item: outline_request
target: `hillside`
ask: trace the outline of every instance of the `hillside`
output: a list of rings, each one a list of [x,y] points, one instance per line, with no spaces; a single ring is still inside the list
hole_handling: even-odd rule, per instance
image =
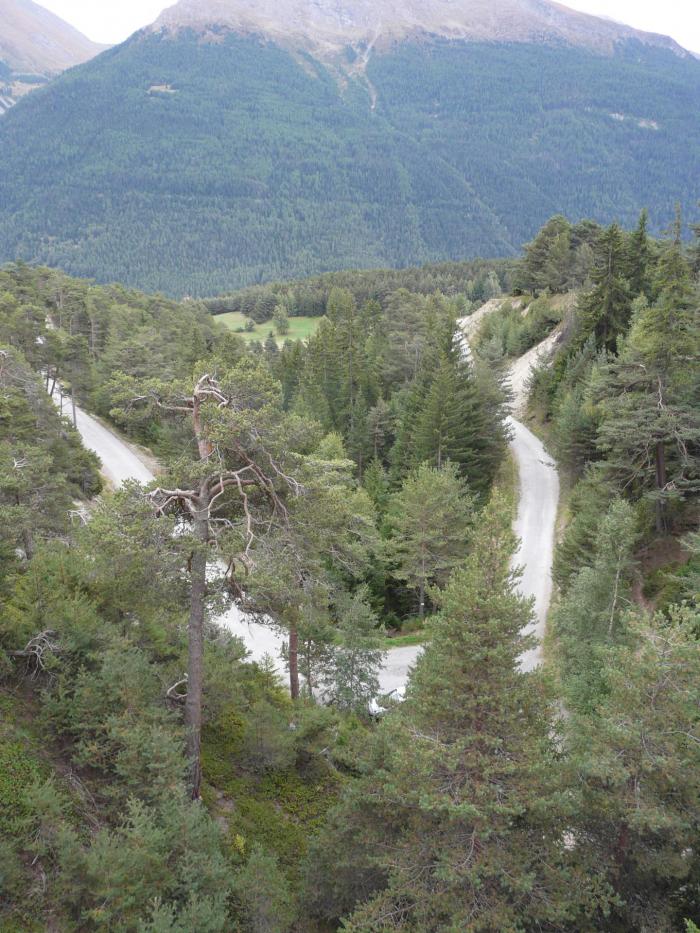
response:
[[[385,0],[354,0],[350,3],[333,0],[311,3],[306,0],[181,0],[165,10],[153,26],[153,31],[175,32],[188,28],[202,32],[223,27],[239,32],[264,35],[286,45],[307,48],[323,58],[347,55],[347,45],[355,47],[358,53],[369,47],[385,47],[393,42],[428,34],[454,40],[502,42],[560,42],[611,53],[618,43],[633,39],[645,45],[669,49],[683,57],[688,54],[670,38],[642,32],[611,21],[580,13],[548,0]]]
[[[323,318],[308,341],[246,345],[214,320],[203,303],[172,301],[16,263],[0,270],[0,927],[14,933],[101,931],[332,933],[524,930],[677,933],[700,921],[698,831],[700,824],[700,534],[700,414],[699,241],[686,249],[678,225],[663,242],[648,237],[643,215],[634,231],[576,223],[556,215],[539,232],[519,262],[347,273],[250,289],[223,299],[257,314],[274,298],[296,312],[312,301]],[[103,490],[80,413],[77,434],[48,399],[52,381],[103,420],[110,444],[98,446],[108,468],[132,455],[116,431],[151,446],[161,463],[157,483]],[[415,660],[402,703],[383,693],[384,674],[395,669],[387,635],[401,629]],[[521,393],[524,363],[545,349],[509,429],[505,375]],[[286,687],[260,649],[262,635],[288,658]],[[550,564],[558,472],[562,482],[561,535]],[[541,635],[551,585],[555,594],[542,656],[527,633]],[[525,427],[523,418],[547,438],[547,452]],[[261,624],[240,625],[240,611],[254,611]],[[540,595],[537,626],[527,594]]]
[[[254,283],[347,268],[406,265],[483,255],[512,257],[552,213],[631,223],[646,204],[656,230],[666,225],[675,200],[694,209],[700,172],[700,130],[694,116],[700,93],[700,63],[673,44],[543,3],[512,3],[513,17],[487,19],[484,5],[436,3],[399,7],[417,17],[415,25],[397,22],[369,48],[366,31],[376,28],[368,6],[349,4],[350,36],[337,31],[333,4],[320,5],[324,22],[302,23],[314,42],[292,34],[290,23],[311,4],[179,5],[154,27],[61,78],[14,110],[0,125],[4,170],[0,185],[0,259],[20,258],[58,266],[72,273],[178,295],[208,295]],[[448,6],[465,12],[458,30],[442,17]],[[262,23],[274,11],[279,30]],[[368,13],[363,32],[352,25]]]
[[[29,0],[0,0],[0,115],[15,103],[18,98],[45,82],[47,78],[92,58],[105,47],[93,42],[67,23],[40,5]]]

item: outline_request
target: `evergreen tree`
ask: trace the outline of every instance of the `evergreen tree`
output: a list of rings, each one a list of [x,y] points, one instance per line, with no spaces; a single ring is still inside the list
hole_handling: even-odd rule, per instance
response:
[[[424,402],[416,423],[413,439],[416,462],[427,462],[439,469],[450,459],[450,451],[454,450],[457,439],[454,435],[460,426],[456,422],[459,409],[459,402],[455,366],[449,358],[443,358],[433,380]]]
[[[652,291],[651,247],[648,234],[648,211],[642,210],[637,227],[628,237],[626,274],[629,284],[631,295],[635,297],[644,296],[651,301]]]
[[[632,573],[634,565],[633,552],[638,535],[637,520],[632,507],[622,499],[615,499],[599,525],[590,562],[581,569],[571,583],[566,595],[556,607],[553,614],[552,627],[557,639],[562,675],[566,686],[569,705],[583,707],[596,702],[600,688],[600,648],[622,642],[626,633],[624,619],[631,600]]]
[[[389,440],[389,435],[393,425],[393,420],[391,410],[387,402],[380,398],[375,405],[369,412],[367,418],[367,423],[373,458],[376,460],[385,456]]]
[[[441,609],[431,628],[431,641],[416,666],[403,707],[385,721],[363,767],[363,777],[349,791],[332,825],[350,827],[362,845],[345,848],[344,828],[330,838],[342,867],[348,858],[358,872],[356,894],[361,896],[368,867],[374,867],[374,891],[356,907],[342,928],[350,933],[469,931],[575,928],[580,905],[587,902],[589,884],[583,872],[567,871],[568,854],[564,842],[566,814],[547,714],[547,705],[539,675],[520,673],[517,660],[529,643],[521,634],[530,619],[531,607],[516,595],[510,562],[514,545],[508,510],[499,501],[486,510],[467,562],[456,572],[440,598]],[[326,911],[348,899],[341,874],[317,894]]]
[[[484,368],[461,362],[453,354],[443,358],[418,413],[411,436],[411,444],[415,462],[427,462],[439,468],[449,460],[458,466],[460,472],[475,492],[487,493],[505,451],[504,406],[505,397],[500,387]]]
[[[610,365],[608,378],[601,391],[604,418],[599,431],[599,446],[606,456],[610,470],[624,486],[646,496],[655,503],[657,532],[667,531],[667,504],[700,490],[700,462],[696,453],[700,442],[700,322],[698,318],[698,296],[692,287],[689,268],[683,256],[679,229],[673,242],[666,245],[658,264],[659,297],[652,306],[642,305],[638,310],[629,336],[618,359]]]
[[[241,904],[244,916],[244,925],[242,929],[249,933],[285,933],[291,928],[295,918],[295,904],[287,882],[280,869],[276,858],[263,850],[261,846],[255,845],[252,850],[245,865],[237,872],[233,884],[234,894]]]
[[[328,653],[328,659],[319,672],[318,677],[325,699],[339,709],[366,714],[370,701],[379,695],[378,674],[384,658],[379,621],[368,603],[366,590],[361,589],[352,595],[341,591],[336,595],[334,608],[337,621],[333,643]]]
[[[575,849],[585,848],[614,891],[611,916],[598,918],[595,928],[672,933],[680,928],[683,916],[699,916],[699,870],[697,845],[700,826],[700,734],[698,730],[698,709],[700,705],[700,655],[697,642],[698,618],[691,611],[674,611],[670,620],[660,616],[651,622],[638,613],[627,622],[631,642],[627,646],[607,650],[602,654],[601,687],[594,710],[585,714],[573,713],[566,721],[566,750],[572,782],[580,782],[582,793]]]
[[[593,274],[594,288],[580,300],[580,331],[579,340],[581,346],[590,333],[594,333],[597,347],[612,350],[616,349],[618,338],[626,332],[632,312],[632,294],[627,277],[627,259],[625,235],[617,224],[613,224],[600,235],[595,248],[595,268]]]
[[[273,322],[275,329],[280,337],[286,336],[289,332],[290,328],[289,318],[287,310],[284,305],[278,305],[275,309],[273,316]]]
[[[567,282],[571,260],[571,225],[567,219],[561,215],[556,215],[549,220],[539,232],[533,241],[525,246],[525,253],[516,278],[516,286],[522,291],[537,294],[546,290],[554,292],[562,290]]]
[[[380,460],[372,459],[369,463],[364,473],[363,480],[363,487],[376,507],[379,515],[383,515],[386,510],[389,499],[389,479],[387,473]]]
[[[444,585],[453,569],[465,559],[470,530],[474,517],[474,506],[465,484],[459,479],[456,465],[447,462],[440,470],[424,463],[406,479],[400,491],[391,498],[387,514],[387,521],[392,534],[387,544],[387,556],[395,567],[394,574],[417,593],[420,618],[425,615],[427,590],[433,584]]]
[[[273,331],[270,330],[263,346],[266,357],[271,362],[276,359],[279,353],[279,348]]]
[[[312,692],[317,675],[309,660],[317,652],[318,657],[326,657],[334,634],[330,622],[330,606],[335,592],[341,604],[343,586],[362,577],[367,570],[378,545],[373,506],[365,491],[357,488],[350,474],[352,463],[345,458],[342,444],[337,436],[332,435],[325,438],[308,462],[299,466],[296,479],[305,492],[287,505],[289,521],[276,529],[276,533],[261,540],[251,553],[255,568],[246,587],[246,604],[248,609],[280,626],[289,636],[287,655],[292,699],[296,699],[301,695],[300,654],[305,653],[308,662],[304,671],[307,691]]]

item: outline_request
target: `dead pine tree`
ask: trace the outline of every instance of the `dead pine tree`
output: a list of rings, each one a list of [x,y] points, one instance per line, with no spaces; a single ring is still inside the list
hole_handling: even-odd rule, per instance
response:
[[[146,394],[133,399],[133,404],[149,404],[166,415],[190,421],[196,444],[196,457],[177,463],[177,485],[159,488],[148,494],[159,515],[175,511],[190,527],[194,544],[188,568],[191,582],[188,636],[188,667],[184,702],[187,737],[187,754],[191,767],[191,788],[193,800],[200,797],[204,635],[207,589],[207,563],[213,549],[225,563],[227,584],[235,595],[242,596],[242,580],[252,567],[252,550],[259,539],[288,524],[287,498],[301,494],[301,485],[287,472],[288,446],[279,390],[269,374],[256,362],[245,361],[221,377],[207,373],[199,378],[190,394],[179,393],[170,387],[152,385]]]

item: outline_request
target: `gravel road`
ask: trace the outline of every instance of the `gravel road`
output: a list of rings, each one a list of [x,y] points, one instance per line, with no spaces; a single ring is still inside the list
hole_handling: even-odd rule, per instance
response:
[[[520,476],[520,500],[515,529],[522,543],[515,562],[523,567],[521,590],[524,595],[534,597],[536,620],[531,630],[542,639],[552,588],[551,574],[559,485],[556,467],[538,439],[520,422],[510,418],[513,437],[511,446],[517,462]],[[118,487],[131,478],[148,485],[154,478],[153,473],[132,448],[113,432],[82,410],[77,409],[77,426],[85,445],[101,458],[103,473],[114,487]],[[248,621],[233,605],[217,622],[243,639],[252,659],[258,661],[267,655],[274,659],[283,674],[282,648],[285,638],[270,627]],[[389,650],[380,677],[382,693],[403,692],[411,669],[421,651],[418,646]],[[526,397],[526,385],[531,366],[542,354],[550,351],[556,338],[552,336],[513,364],[510,377],[515,399],[513,407],[514,413],[519,414]],[[485,316],[500,307],[502,299],[489,302],[459,324],[466,340]],[[523,670],[531,670],[541,664],[541,645],[522,657]],[[64,414],[71,415],[70,402],[64,400]]]

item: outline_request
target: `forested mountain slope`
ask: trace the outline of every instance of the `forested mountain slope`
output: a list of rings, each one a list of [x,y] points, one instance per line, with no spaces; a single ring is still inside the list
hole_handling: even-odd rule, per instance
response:
[[[321,53],[305,39],[281,41],[272,27],[226,25],[227,2],[210,24],[175,16],[58,80],[15,110],[0,127],[0,147],[4,168],[0,184],[0,258],[47,262],[70,272],[176,294],[207,295],[252,283],[337,269],[406,264],[479,255],[512,256],[553,212],[632,223],[642,205],[649,205],[654,226],[661,229],[675,200],[694,205],[700,166],[700,132],[693,114],[700,94],[700,63],[668,42],[619,31],[602,44],[574,42],[555,30],[536,43],[525,28],[452,34],[429,23],[395,41],[354,40],[342,55]],[[528,5],[519,5],[519,15],[529,22]]]

